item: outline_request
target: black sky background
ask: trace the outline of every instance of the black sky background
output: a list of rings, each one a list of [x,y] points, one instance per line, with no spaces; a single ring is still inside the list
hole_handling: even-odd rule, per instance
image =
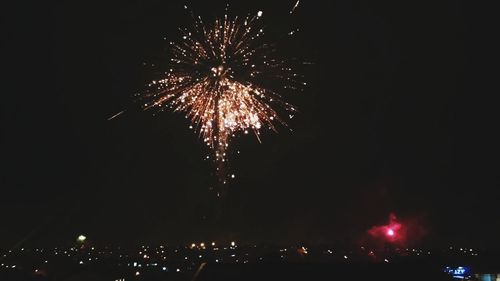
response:
[[[311,243],[357,243],[372,225],[385,223],[391,211],[403,220],[418,220],[428,234],[419,244],[434,246],[458,245],[477,247],[499,247],[500,223],[495,190],[498,186],[497,139],[491,131],[496,126],[487,110],[491,105],[481,100],[478,106],[479,76],[471,67],[467,44],[482,36],[476,33],[467,41],[467,22],[461,2],[424,3],[327,1],[303,1],[291,19],[287,14],[294,1],[230,1],[231,13],[241,15],[262,10],[269,29],[297,26],[302,30],[292,43],[282,44],[283,52],[315,63],[302,70],[309,85],[303,92],[286,95],[301,111],[290,123],[293,134],[282,128],[279,134],[264,133],[262,145],[250,137],[238,138],[232,145],[242,152],[232,162],[236,177],[221,200],[215,198],[213,167],[203,159],[207,152],[181,115],[167,112],[157,116],[139,110],[132,98],[152,77],[150,65],[166,57],[164,36],[172,40],[178,37],[177,27],[189,24],[189,18],[183,9],[184,1],[154,1],[102,2],[87,1],[53,4],[17,5],[3,11],[4,32],[2,46],[8,73],[2,95],[2,156],[0,210],[0,246],[29,245],[59,245],[73,242],[77,234],[85,233],[94,244],[183,243],[208,240],[281,243],[304,241]],[[225,1],[205,1],[189,5],[207,20],[223,13]],[[128,108],[124,115],[107,122],[109,116]]]

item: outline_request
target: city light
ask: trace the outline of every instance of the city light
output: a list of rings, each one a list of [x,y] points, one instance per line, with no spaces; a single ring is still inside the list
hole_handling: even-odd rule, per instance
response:
[[[79,235],[77,238],[77,242],[82,243],[84,243],[87,238],[85,235]]]
[[[95,266],[99,267],[103,264],[119,267],[125,266],[129,268],[127,275],[119,278],[131,279],[161,272],[161,276],[170,271],[184,276],[192,274],[202,263],[227,263],[238,264],[253,263],[263,261],[262,255],[269,255],[265,259],[266,261],[295,262],[307,262],[314,261],[329,262],[342,261],[346,263],[364,261],[368,258],[373,261],[385,263],[390,263],[394,260],[382,249],[372,249],[368,246],[356,247],[356,249],[334,249],[325,246],[320,247],[316,246],[310,248],[305,246],[263,247],[252,244],[242,244],[237,246],[236,241],[230,241],[230,246],[222,247],[217,251],[215,247],[210,247],[200,251],[201,247],[216,242],[197,242],[195,248],[185,247],[144,247],[136,248],[131,254],[120,248],[96,248],[92,251],[83,251],[78,248],[56,248],[39,251],[29,248],[5,251],[11,262],[2,261],[0,271],[4,268],[10,270],[22,270],[27,267],[24,263],[24,256],[31,251],[39,256],[39,262],[42,263],[53,257],[58,257],[50,262],[56,266],[67,264],[68,261],[90,270]],[[414,248],[399,248],[394,254],[401,258],[423,256],[429,257],[431,253],[428,249]],[[445,271],[457,279],[471,275],[467,266],[446,268]],[[456,251],[448,252],[451,258],[461,257],[465,254],[469,256],[477,256],[477,251],[463,247],[461,252],[457,246]],[[32,274],[43,276],[48,274],[45,268],[30,267],[28,271]],[[389,230],[393,230],[394,237],[400,235],[397,230],[386,228],[382,234],[390,236]],[[70,258],[64,253],[73,253]]]

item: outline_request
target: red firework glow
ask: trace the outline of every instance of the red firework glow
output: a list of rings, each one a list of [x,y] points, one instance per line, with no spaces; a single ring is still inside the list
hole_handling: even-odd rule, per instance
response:
[[[385,225],[375,226],[371,228],[368,232],[371,236],[377,239],[382,239],[386,241],[394,243],[399,242],[404,242],[405,238],[405,231],[402,224],[398,222],[394,214],[390,214],[389,223]]]
[[[371,227],[367,232],[368,237],[363,241],[364,245],[370,245],[376,248],[382,249],[390,245],[394,246],[396,248],[408,247],[416,244],[427,235],[428,231],[425,218],[421,216],[415,216],[402,218],[398,218],[393,214],[391,212],[387,223]]]

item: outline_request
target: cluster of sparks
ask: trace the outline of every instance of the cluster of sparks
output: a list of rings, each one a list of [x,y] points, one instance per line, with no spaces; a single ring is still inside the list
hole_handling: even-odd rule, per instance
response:
[[[190,121],[190,128],[196,131],[213,152],[213,158],[219,165],[218,170],[227,159],[230,140],[238,134],[253,133],[259,139],[260,131],[265,128],[276,131],[276,124],[287,125],[280,116],[285,112],[291,119],[296,109],[282,100],[276,89],[296,89],[305,84],[299,81],[301,77],[294,70],[289,62],[278,58],[274,45],[266,43],[263,38],[264,31],[259,21],[263,14],[260,10],[256,15],[242,18],[225,16],[221,19],[216,19],[213,24],[205,24],[200,17],[193,16],[194,24],[191,28],[181,29],[183,39],[179,42],[170,42],[171,56],[168,69],[161,79],[152,81],[144,95],[145,100],[144,109],[170,110],[183,113]]]

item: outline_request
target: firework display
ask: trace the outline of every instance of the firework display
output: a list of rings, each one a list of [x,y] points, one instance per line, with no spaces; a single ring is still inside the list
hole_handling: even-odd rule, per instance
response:
[[[193,16],[194,26],[181,29],[182,39],[178,42],[170,42],[170,61],[162,79],[155,80],[148,84],[148,89],[143,95],[145,109],[169,110],[183,113],[190,121],[190,128],[196,131],[213,152],[212,159],[219,164],[218,169],[227,161],[230,140],[239,134],[254,134],[260,142],[259,135],[263,129],[277,130],[277,124],[287,126],[282,116],[292,117],[297,108],[282,100],[280,95],[281,91],[298,89],[305,84],[296,72],[290,60],[280,58],[275,44],[267,42],[261,20],[263,12],[259,11],[255,15],[242,18],[229,16],[226,12],[223,18],[217,19],[211,24],[204,23],[200,16]]]

